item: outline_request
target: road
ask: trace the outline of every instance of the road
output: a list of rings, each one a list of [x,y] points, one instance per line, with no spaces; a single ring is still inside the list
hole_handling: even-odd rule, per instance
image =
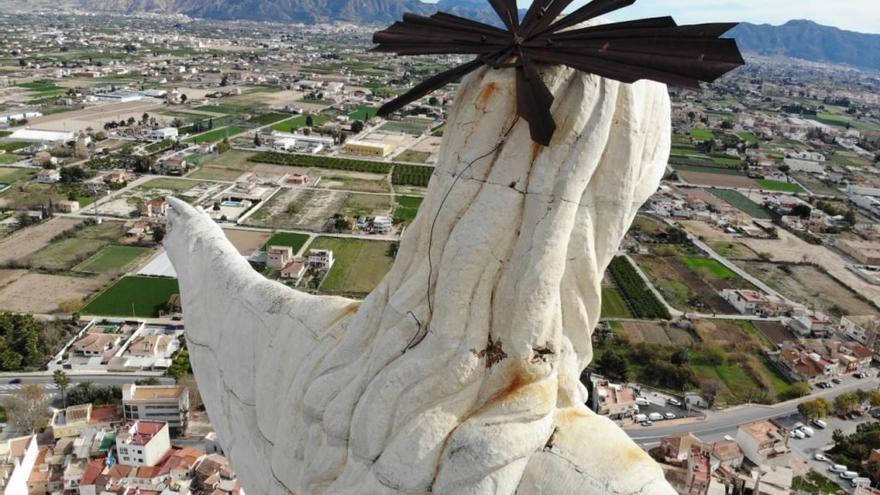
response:
[[[636,443],[648,448],[659,445],[661,439],[670,436],[690,432],[707,441],[717,440],[727,435],[735,436],[739,425],[761,420],[784,417],[797,413],[797,407],[800,403],[820,397],[831,400],[842,393],[855,391],[860,388],[866,390],[878,388],[880,384],[880,379],[874,377],[861,380],[850,380],[831,389],[817,391],[808,396],[770,406],[762,405],[754,405],[742,406],[708,414],[705,420],[696,422],[678,422],[674,425],[664,426],[662,422],[658,423],[651,427],[634,426],[625,430]]]
[[[85,382],[90,382],[99,385],[121,385],[134,382],[141,379],[151,378],[156,375],[150,375],[135,373],[122,373],[118,374],[106,373],[81,373],[67,372],[72,385]],[[53,376],[47,372],[47,374],[21,373],[16,374],[10,373],[5,373],[0,376],[0,391],[13,391],[21,388],[22,385],[29,384],[35,384],[52,385],[46,388],[54,388],[54,383]],[[171,384],[175,383],[174,378],[166,377],[156,376],[162,384]]]

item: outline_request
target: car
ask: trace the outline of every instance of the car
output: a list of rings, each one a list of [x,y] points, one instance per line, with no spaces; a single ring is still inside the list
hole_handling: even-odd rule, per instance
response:
[[[681,402],[678,400],[674,398],[669,398],[668,400],[667,398],[667,403],[674,406],[679,407],[681,406]]]
[[[813,425],[820,429],[824,429],[827,427],[827,423],[824,421],[820,419],[814,419],[812,422]]]
[[[876,410],[872,412],[871,411],[871,416],[876,419],[880,419],[880,410]]]
[[[849,412],[845,414],[847,419],[850,420],[854,420],[856,417],[855,413]]]
[[[859,410],[856,410],[852,412],[852,414],[859,417],[863,417],[865,413],[863,411]]]
[[[19,384],[23,381],[19,378],[15,378],[9,381],[10,384]]]
[[[806,436],[801,430],[797,429],[798,430],[794,430],[791,432],[793,437],[799,439],[804,439]]]
[[[865,477],[856,477],[851,480],[851,483],[853,487],[855,487],[861,485],[866,486],[870,485],[871,482],[869,478]]]
[[[848,470],[847,466],[839,464],[833,464],[829,469],[831,472],[840,473],[844,472]]]
[[[676,415],[674,413],[668,412],[664,414],[665,419],[670,420],[676,419]]]
[[[647,399],[642,397],[638,397],[635,401],[637,405],[642,406],[647,406],[651,405],[650,401]]]
[[[649,420],[654,421],[662,420],[663,419],[663,415],[661,413],[657,412],[653,412],[648,415]]]
[[[849,419],[846,414],[842,413],[838,413],[837,416],[838,418],[842,420],[846,420]]]
[[[821,462],[827,462],[828,460],[828,458],[824,455],[821,453],[817,453],[814,455],[814,459]]]
[[[841,473],[840,472],[840,477],[844,479],[854,479],[860,476],[857,472],[848,470]]]
[[[653,424],[654,423],[650,420],[646,420],[641,423],[641,426],[646,427],[652,426]]]
[[[808,437],[812,437],[815,434],[815,430],[807,426],[804,426],[799,429]]]
[[[647,421],[648,418],[647,415],[643,414],[636,414],[634,417],[635,422],[640,423]]]
[[[836,384],[840,384],[842,383],[840,379],[836,378],[833,378],[831,381]]]

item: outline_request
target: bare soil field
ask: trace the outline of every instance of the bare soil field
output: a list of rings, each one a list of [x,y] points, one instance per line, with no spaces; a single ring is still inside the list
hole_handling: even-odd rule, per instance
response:
[[[229,240],[238,250],[243,255],[248,256],[262,247],[271,236],[269,232],[262,232],[233,229],[224,229],[224,233]]]
[[[694,337],[687,331],[671,325],[662,325],[657,323],[647,322],[634,322],[626,321],[622,323],[624,335],[633,343],[644,342],[648,343],[668,345],[689,346],[696,343]]]
[[[779,239],[760,239],[744,238],[740,241],[758,253],[768,253],[771,261],[798,263],[808,262],[821,267],[843,284],[861,295],[868,300],[875,301],[880,301],[880,287],[872,285],[847,269],[845,261],[837,254],[824,246],[810,244],[804,241],[783,229],[778,229]]]
[[[703,172],[678,171],[678,176],[683,180],[691,184],[696,184],[709,186],[722,187],[747,188],[758,188],[758,184],[753,180],[745,176],[740,176],[719,174]]]
[[[812,265],[788,265],[769,263],[749,262],[739,264],[742,268],[748,271],[778,291],[789,299],[806,304],[833,315],[854,314],[860,315],[877,313],[878,309],[860,299],[851,291]]]
[[[755,260],[759,259],[759,253],[743,242],[743,236],[729,234],[711,225],[701,221],[686,220],[680,222],[686,229],[686,230],[699,237],[720,255],[730,259],[736,259]]]
[[[744,329],[734,322],[721,320],[702,320],[695,323],[694,328],[697,333],[704,342],[723,344],[734,344],[752,341],[752,338]]]
[[[246,220],[246,224],[273,228],[321,231],[327,222],[334,214],[342,211],[350,195],[344,192],[293,188],[284,188],[261,205],[258,210]]]
[[[27,273],[0,289],[0,309],[19,312],[29,312],[41,314],[52,314],[60,311],[59,307],[62,303],[77,300],[85,300],[109,281],[108,277],[74,277],[33,273]]]
[[[96,129],[102,129],[104,124],[111,120],[117,121],[126,120],[130,117],[140,118],[145,112],[152,114],[163,108],[163,102],[150,98],[139,101],[119,103],[106,103],[79,110],[43,116],[28,120],[30,127],[46,130],[69,131],[75,131],[84,130],[89,127]],[[173,118],[156,113],[157,119],[169,121]]]
[[[0,264],[4,264],[14,260],[25,258],[46,246],[54,236],[79,224],[81,220],[71,218],[55,217],[49,221],[17,231],[12,235],[0,241]]]
[[[27,270],[13,269],[0,269],[0,289],[5,286],[13,282],[28,272]]]
[[[796,337],[781,323],[769,321],[755,321],[754,324],[763,335],[769,340],[775,344],[779,344],[788,340],[794,340]]]

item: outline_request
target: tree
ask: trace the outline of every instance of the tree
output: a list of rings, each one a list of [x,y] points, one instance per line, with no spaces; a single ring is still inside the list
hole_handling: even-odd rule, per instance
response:
[[[313,127],[314,125],[314,119],[312,115],[307,115],[305,121],[306,128],[307,127]]]
[[[798,405],[798,412],[811,421],[830,415],[834,410],[834,406],[826,399],[822,398],[818,398],[813,400],[804,402]]]
[[[791,213],[802,218],[810,218],[812,211],[811,207],[805,204],[801,203],[793,208]]]
[[[353,133],[360,133],[364,128],[364,124],[363,122],[359,120],[355,120],[351,125],[351,129]]]
[[[148,113],[145,112],[142,116],[141,118],[141,122],[145,124],[149,121],[150,117]]]
[[[27,384],[3,402],[7,413],[8,423],[15,431],[28,433],[36,431],[44,427],[48,419],[48,409],[49,403],[44,388],[37,384]]]
[[[795,397],[803,397],[808,395],[812,392],[812,388],[809,383],[803,382],[798,382],[793,384],[791,390],[791,395]]]
[[[62,406],[66,409],[66,390],[70,383],[70,380],[67,374],[62,370],[59,369],[54,371],[53,376],[53,380],[55,384],[59,389],[61,393],[62,399]]]
[[[156,224],[153,228],[152,238],[155,243],[159,244],[163,241],[166,234],[166,228],[164,224]]]
[[[259,133],[255,133],[254,140],[253,142],[255,147],[259,147],[262,146],[262,141],[259,135]]]
[[[610,350],[602,355],[596,362],[597,368],[602,374],[611,379],[623,380],[627,380],[629,372],[626,360],[614,350]]]
[[[687,364],[690,360],[690,351],[686,348],[682,348],[675,352],[671,357],[671,363],[677,365],[683,365]]]
[[[188,98],[186,94],[181,94],[180,97],[180,101],[185,104]]]
[[[845,393],[840,395],[835,398],[835,405],[840,412],[849,412],[857,408],[860,401],[857,394],[853,392],[854,393]]]

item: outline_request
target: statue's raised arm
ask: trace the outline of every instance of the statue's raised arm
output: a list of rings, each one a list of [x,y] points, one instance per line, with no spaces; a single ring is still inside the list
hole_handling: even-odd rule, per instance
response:
[[[579,375],[591,360],[591,333],[599,318],[601,277],[641,204],[657,189],[670,151],[670,105],[665,85],[652,82],[625,84],[562,67],[548,67],[541,76],[555,98],[551,112],[557,128],[547,148],[531,141],[528,123],[517,118],[514,73],[481,68],[463,81],[451,110],[437,167],[419,214],[404,236],[392,270],[364,302],[308,295],[267,280],[252,270],[208,216],[179,201],[173,201],[166,247],[179,275],[189,349],[198,384],[222,445],[249,493],[266,494],[557,494],[673,494],[660,468],[613,423],[588,411]]]

